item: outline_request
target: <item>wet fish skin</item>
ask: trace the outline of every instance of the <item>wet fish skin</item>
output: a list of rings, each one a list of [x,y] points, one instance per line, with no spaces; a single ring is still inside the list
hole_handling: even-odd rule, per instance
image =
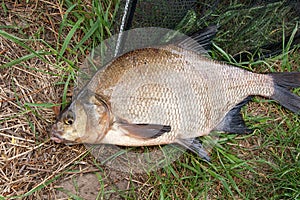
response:
[[[106,96],[112,97],[109,101],[113,110],[117,113],[120,118],[127,118],[128,121],[135,123],[156,123],[171,125],[173,132],[159,138],[151,144],[173,141],[177,138],[190,138],[208,134],[224,116],[228,111],[250,94],[257,94],[268,96],[273,93],[273,81],[269,76],[256,74],[233,67],[229,67],[207,59],[197,54],[193,54],[182,49],[170,46],[163,49],[145,49],[136,51],[119,58],[113,63],[113,67],[105,69],[103,74],[99,74],[91,82],[97,84],[91,85],[90,90],[96,91],[96,93],[102,93]],[[180,96],[187,96],[182,102],[178,101],[173,104],[184,105],[187,109],[178,108],[169,112],[173,112],[168,119],[160,118],[165,113],[161,113],[157,110],[153,112],[147,109],[157,102],[153,97],[158,98],[162,105],[166,106],[171,104],[169,99],[177,99],[173,95],[177,93]],[[128,96],[121,101],[118,94],[122,94],[122,91],[130,91],[137,83],[143,84],[135,94],[127,94]],[[177,121],[182,121],[186,127],[178,127],[174,122],[181,123]],[[219,79],[221,83],[219,88],[216,87],[214,82]],[[107,82],[101,84],[101,80],[106,80],[110,77],[115,77]],[[117,86],[120,91],[113,90],[111,85]],[[114,134],[113,130],[110,136],[105,138],[114,138]],[[163,66],[163,72],[159,71],[158,66]],[[221,94],[217,94],[217,90],[226,91]],[[183,119],[178,115],[185,115],[188,119]],[[175,130],[183,129],[184,130],[174,134]],[[210,100],[207,96],[213,96],[214,100]],[[141,144],[141,141],[137,141],[133,145]],[[253,87],[244,88],[251,83]],[[194,93],[200,94],[194,99]],[[128,138],[128,142],[133,142],[132,138]],[[178,82],[178,78],[182,78],[182,82]],[[107,139],[105,142],[114,142]],[[177,88],[172,90],[168,90],[168,88]],[[134,95],[135,99],[129,100]],[[146,146],[151,141],[146,141]],[[226,102],[228,98],[232,102]],[[153,113],[159,113],[154,117]],[[135,106],[128,105],[129,102]],[[141,110],[146,111],[140,114]],[[235,77],[242,79],[235,78],[236,80],[231,79]],[[188,101],[189,105],[184,104]],[[164,62],[168,59],[168,63]],[[197,68],[200,64],[201,68]],[[176,76],[172,76],[175,72]],[[214,81],[207,81],[209,79]]]
[[[81,143],[105,143],[126,146],[145,146],[175,143],[184,143],[190,139],[209,134],[213,130],[233,130],[229,125],[240,126],[241,132],[248,132],[239,114],[240,108],[235,107],[249,96],[257,95],[275,99],[281,104],[294,112],[299,113],[300,109],[300,97],[289,92],[289,87],[300,87],[300,72],[277,74],[258,74],[211,60],[206,58],[201,55],[174,45],[169,45],[161,48],[148,48],[136,50],[125,54],[115,59],[103,69],[98,71],[87,85],[82,90],[53,127],[52,134],[57,141],[71,141]],[[73,124],[64,124],[69,116],[73,116]],[[230,112],[234,109],[238,109],[234,112]],[[70,111],[73,115],[67,115]]]

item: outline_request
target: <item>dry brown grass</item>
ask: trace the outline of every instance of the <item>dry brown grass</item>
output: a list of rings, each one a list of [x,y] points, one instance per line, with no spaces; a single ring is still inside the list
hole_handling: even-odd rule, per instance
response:
[[[24,62],[7,68],[1,68],[0,79],[0,148],[1,152],[0,163],[0,194],[4,196],[21,195],[43,184],[48,180],[52,179],[74,163],[86,150],[83,146],[69,147],[63,145],[59,146],[48,139],[49,127],[53,122],[55,118],[54,113],[51,108],[31,106],[28,104],[47,103],[60,103],[63,86],[55,86],[56,83],[62,80],[61,70],[50,63],[56,63],[56,58],[51,55],[46,57],[48,63],[36,58]],[[1,11],[1,15],[0,25],[11,26],[14,28],[4,30],[16,36],[23,38],[30,38],[40,32],[42,34],[40,38],[54,45],[57,40],[57,31],[63,11],[58,2],[37,1],[26,4],[6,1],[5,4],[9,10],[5,13]],[[1,56],[0,65],[19,58],[28,54],[28,51],[16,44],[0,36],[0,50]],[[53,184],[38,191],[28,199],[53,199],[55,190],[51,189],[55,186]],[[29,42],[25,43],[31,48],[35,50],[47,50],[47,47],[41,42],[37,41]],[[82,171],[89,171],[90,166],[88,162],[83,162],[75,165],[73,168],[81,168]]]
[[[68,68],[67,64],[57,66],[57,57],[51,54],[43,57],[47,60],[33,58],[9,67],[0,68],[0,149],[1,153],[0,162],[0,195],[7,197],[22,195],[21,199],[56,199],[66,198],[68,197],[55,189],[61,186],[76,193],[72,180],[81,181],[80,177],[90,176],[92,182],[86,181],[82,184],[97,188],[93,191],[76,191],[87,199],[94,199],[97,195],[97,190],[100,190],[99,181],[95,175],[89,174],[100,170],[93,162],[92,156],[87,154],[87,149],[82,145],[69,146],[57,144],[49,140],[49,129],[55,120],[55,113],[50,106],[36,106],[32,104],[57,104],[61,103],[64,85],[56,83],[65,81],[63,67]],[[3,12],[0,7],[0,26],[6,26],[2,30],[23,39],[36,39],[24,41],[27,46],[36,51],[40,50],[51,51],[42,41],[43,40],[54,47],[59,40],[58,31],[65,10],[58,1],[42,1],[19,2],[4,1],[7,11]],[[29,54],[27,49],[5,38],[0,36],[0,66]],[[113,172],[108,169],[101,174],[106,189],[118,188],[128,189],[129,175]],[[67,96],[70,100],[72,93],[70,86]],[[68,30],[64,30],[62,35],[67,35]],[[113,194],[109,193],[108,198]]]

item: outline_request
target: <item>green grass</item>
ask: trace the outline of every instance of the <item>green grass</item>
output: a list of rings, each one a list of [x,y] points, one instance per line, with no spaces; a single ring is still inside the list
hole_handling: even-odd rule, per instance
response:
[[[82,154],[72,163],[56,173],[44,175],[45,184],[40,184],[19,195],[12,195],[9,199],[34,197],[49,190],[63,192],[73,199],[84,199],[79,193],[78,184],[74,178],[73,182],[75,193],[65,188],[53,188],[54,185],[70,173],[81,172],[81,162],[100,171],[96,173],[100,190],[95,191],[97,199],[103,199],[112,194],[120,196],[125,199],[270,199],[300,199],[300,145],[300,123],[299,116],[294,115],[271,101],[256,97],[251,105],[243,109],[243,113],[248,125],[256,130],[250,135],[234,135],[222,134],[217,144],[213,149],[211,157],[212,163],[205,162],[187,151],[180,159],[161,169],[140,175],[125,175],[130,180],[127,189],[121,190],[117,187],[108,188],[106,179],[109,173],[105,169],[98,161],[88,154]],[[14,98],[21,109],[13,115],[0,120],[3,124],[13,118],[25,117],[31,131],[34,135],[44,133],[32,119],[33,115],[39,120],[48,125],[54,122],[51,118],[44,119],[43,110],[47,110],[54,105],[61,105],[66,106],[70,100],[69,92],[73,89],[79,67],[86,55],[104,39],[112,34],[113,24],[113,19],[116,13],[118,3],[109,1],[92,1],[90,5],[86,5],[83,1],[71,1],[67,0],[62,3],[66,12],[62,13],[63,18],[57,27],[57,40],[49,42],[43,37],[46,33],[41,27],[35,35],[28,35],[25,28],[13,33],[10,32],[11,26],[1,26],[0,36],[19,46],[26,52],[23,56],[12,59],[8,56],[0,56],[7,61],[0,66],[0,70],[7,70],[17,66],[23,67],[31,72],[58,77],[52,86],[61,91],[60,102],[24,102],[22,96],[17,90],[18,86],[12,81],[11,85],[15,90]],[[216,22],[221,26],[212,51],[212,58],[221,59],[231,64],[259,72],[292,71],[300,71],[300,63],[299,46],[291,48],[289,43],[284,45],[283,54],[263,61],[252,61],[241,63],[233,59],[233,55],[243,50],[256,48],[261,45],[274,41],[278,41],[278,37],[292,34],[291,39],[297,31],[299,18],[283,21],[285,16],[288,20],[292,17],[291,8],[285,8],[282,3],[272,3],[265,9],[258,7],[250,9],[241,4],[232,1],[229,7],[217,9],[205,22],[193,20],[195,13],[189,13],[187,19],[176,27],[189,32],[193,27],[195,22],[199,27],[206,23]],[[39,59],[47,64],[51,64],[55,71],[37,68],[27,63],[34,58]],[[4,16],[8,14],[6,2],[2,1]],[[45,49],[37,51],[34,44],[40,43]],[[63,147],[56,145],[56,150]],[[295,93],[300,94],[299,88]],[[40,136],[37,143],[42,141]],[[49,59],[49,55],[56,59]],[[75,156],[71,153],[68,157]]]

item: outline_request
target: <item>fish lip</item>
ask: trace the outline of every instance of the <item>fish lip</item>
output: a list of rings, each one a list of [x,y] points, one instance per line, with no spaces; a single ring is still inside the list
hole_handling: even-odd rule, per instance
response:
[[[53,136],[51,137],[50,138],[50,139],[57,143],[63,143],[67,145],[75,145],[78,143],[68,140],[64,139],[58,136]]]
[[[54,124],[51,129],[51,135],[50,139],[57,143],[62,143],[66,142],[66,139],[62,138],[61,135],[62,135],[62,131],[59,131],[57,130],[58,128],[57,124]]]
[[[65,139],[60,136],[59,133],[55,132],[54,133],[52,130],[50,139],[56,142],[57,143],[61,143],[65,142]]]
[[[75,144],[74,142],[67,140],[63,138],[61,137],[63,136],[61,136],[63,132],[58,130],[56,129],[58,129],[58,125],[56,124],[55,123],[52,127],[51,131],[51,135],[50,139],[57,143],[64,143]]]
[[[57,143],[61,143],[64,141],[60,138],[55,136],[51,136],[50,139]]]
[[[54,135],[50,137],[50,139],[57,143],[63,143],[69,145],[73,145],[78,143],[65,139],[58,135]]]

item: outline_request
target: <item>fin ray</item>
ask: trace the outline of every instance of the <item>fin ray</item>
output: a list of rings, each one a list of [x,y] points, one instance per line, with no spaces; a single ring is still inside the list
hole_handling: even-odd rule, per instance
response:
[[[246,97],[243,101],[236,105],[233,109],[228,112],[220,123],[213,129],[216,131],[222,131],[231,133],[242,134],[248,134],[253,132],[253,130],[248,128],[245,124],[245,122],[240,112],[242,107],[248,103],[252,98],[252,96]]]
[[[201,143],[200,142],[200,141],[195,138],[190,138],[188,139],[176,139],[176,143],[180,144],[182,146],[198,155],[201,158],[209,162],[210,160],[210,158],[208,154]]]
[[[193,34],[189,37],[185,39],[178,44],[179,47],[199,53],[204,54],[209,50],[211,45],[211,41],[216,34],[217,32],[217,26],[209,26]]]
[[[273,99],[277,101],[283,106],[288,109],[297,114],[300,115],[300,97],[296,95],[289,91],[289,89],[294,88],[300,87],[300,72],[285,72],[283,73],[275,73],[271,74],[272,79],[273,77],[274,83],[274,90],[275,88],[274,94],[270,97]]]
[[[151,139],[156,138],[162,135],[167,132],[170,132],[171,130],[171,126],[167,125],[151,124],[134,124],[123,122],[117,122],[119,127],[126,131],[126,134],[131,135],[129,136],[143,139]]]

